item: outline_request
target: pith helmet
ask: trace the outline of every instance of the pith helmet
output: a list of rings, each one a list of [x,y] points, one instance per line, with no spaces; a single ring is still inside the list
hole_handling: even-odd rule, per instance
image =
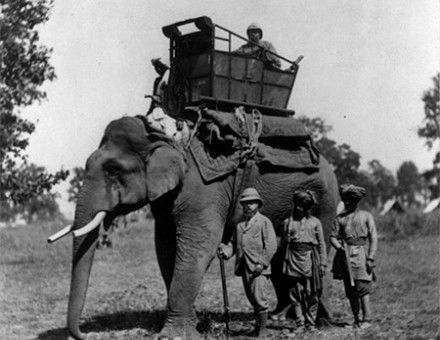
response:
[[[251,30],[258,30],[260,33],[261,39],[263,36],[263,31],[260,25],[259,24],[254,22],[255,23],[252,23],[248,26],[247,31],[247,32]]]
[[[263,202],[259,194],[255,188],[249,187],[251,188],[246,188],[242,193],[240,199],[240,203],[242,203],[248,201],[258,201],[260,205],[260,207],[263,203]]]

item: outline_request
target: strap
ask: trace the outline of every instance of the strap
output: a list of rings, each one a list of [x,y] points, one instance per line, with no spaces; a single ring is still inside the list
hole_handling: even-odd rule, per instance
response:
[[[249,123],[249,119],[246,120],[248,133],[248,137],[249,139],[247,145],[244,146],[245,150],[242,153],[242,159],[250,159],[255,158],[258,144],[260,135],[261,135],[263,126],[263,117],[260,111],[256,109],[252,109],[251,121]]]
[[[197,132],[200,125],[200,123],[202,119],[202,113],[205,108],[202,108],[200,106],[196,112],[197,114],[197,119],[195,124],[192,130],[189,138],[187,143],[184,148],[187,149],[188,149],[190,145],[193,138]]]
[[[232,217],[240,195],[243,190],[248,187],[252,187],[256,178],[256,174],[258,169],[254,161],[248,160],[244,165],[239,167],[236,172],[234,178],[233,197],[231,206],[229,210],[228,217],[228,221]]]
[[[290,244],[290,248],[291,250],[300,251],[309,251],[313,250],[313,246],[311,243],[303,242],[291,242]]]
[[[249,134],[251,144],[255,145],[255,147],[258,143],[258,140],[262,132],[263,121],[262,120],[262,115],[260,111],[256,109],[252,109],[252,131],[250,135]]]
[[[230,229],[231,225],[230,224],[235,214],[240,195],[245,188],[252,186],[254,186],[255,179],[257,174],[258,168],[253,160],[248,160],[243,164],[239,166],[235,173],[233,187],[233,196],[232,200],[227,216],[226,222],[226,226]],[[226,229],[224,235],[228,236],[227,234],[231,231]],[[230,239],[227,236],[226,239]]]
[[[346,244],[351,246],[355,246],[357,245],[361,246],[366,245],[367,241],[366,238],[361,237],[359,238],[350,238],[346,239]]]
[[[233,195],[231,205],[228,212],[226,223],[228,224],[234,214],[236,205],[238,201],[238,198],[241,192],[242,183],[245,170],[241,167],[239,167],[236,171],[235,173],[233,187]]]

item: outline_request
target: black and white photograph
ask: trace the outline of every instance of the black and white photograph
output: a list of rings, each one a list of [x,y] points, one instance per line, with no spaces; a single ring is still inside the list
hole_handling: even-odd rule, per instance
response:
[[[115,339],[193,340],[298,339],[440,339],[440,0],[266,0],[170,0],[1,0],[0,5],[0,340]]]

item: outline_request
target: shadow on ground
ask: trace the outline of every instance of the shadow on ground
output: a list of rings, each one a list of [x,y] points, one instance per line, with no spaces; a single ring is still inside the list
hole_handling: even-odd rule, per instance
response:
[[[166,314],[165,310],[155,310],[153,311],[134,311],[120,312],[112,314],[104,314],[95,316],[85,322],[81,323],[80,328],[83,333],[98,332],[108,332],[113,331],[128,330],[136,328],[145,329],[150,333],[155,333],[159,332],[163,325],[165,320]],[[43,340],[67,339],[68,335],[68,332],[66,328],[55,329],[49,330],[38,335],[38,339]]]
[[[84,322],[80,326],[81,332],[86,333],[94,332],[99,333],[136,329],[143,329],[152,334],[160,332],[165,322],[166,314],[166,310],[154,310],[152,311],[134,311],[120,312],[112,314],[106,314],[98,315]],[[199,322],[197,326],[198,331],[202,333],[207,333],[215,331],[216,326],[224,323],[224,314],[216,312],[198,312]],[[39,340],[59,340],[68,339],[69,334],[67,328],[58,328],[45,331],[37,336]],[[232,321],[239,321],[242,323],[249,323],[253,318],[253,313],[237,312],[233,312],[229,314]],[[236,333],[240,334],[242,333],[239,329]]]

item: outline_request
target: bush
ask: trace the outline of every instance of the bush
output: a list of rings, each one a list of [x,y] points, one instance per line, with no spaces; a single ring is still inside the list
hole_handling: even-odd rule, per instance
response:
[[[399,239],[419,235],[438,235],[439,229],[440,214],[438,208],[437,211],[427,215],[423,214],[421,210],[415,209],[408,209],[405,213],[400,213],[392,211],[383,216],[378,216],[378,213],[375,217],[378,233],[388,239]]]
[[[425,216],[425,224],[423,229],[424,233],[424,235],[439,235],[440,229],[440,209],[438,208],[433,211]]]

